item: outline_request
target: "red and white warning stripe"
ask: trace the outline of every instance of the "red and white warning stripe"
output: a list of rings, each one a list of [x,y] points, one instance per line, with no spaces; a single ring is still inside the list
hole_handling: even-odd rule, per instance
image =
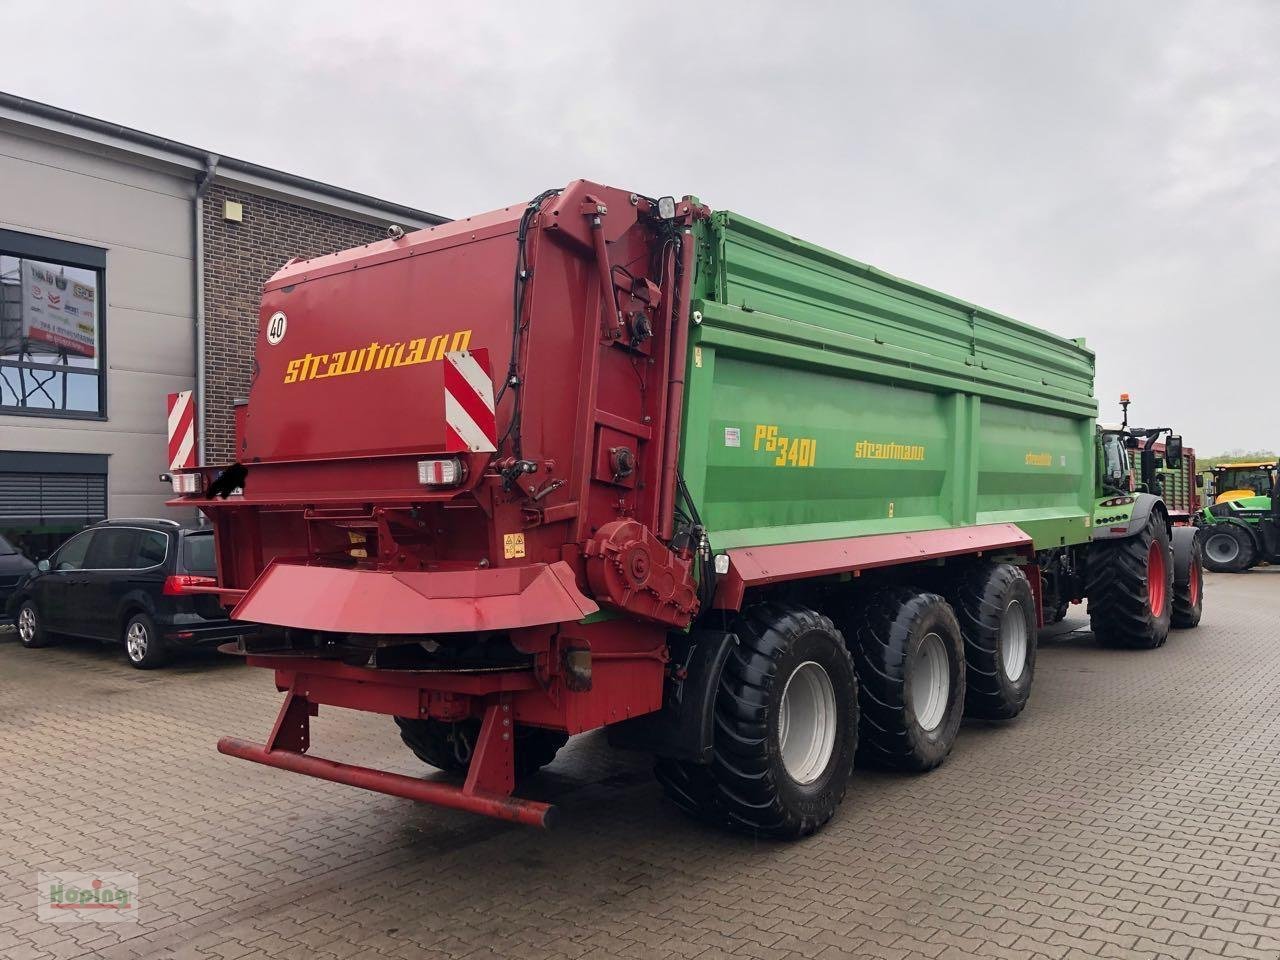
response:
[[[168,447],[169,469],[174,470],[194,467],[196,463],[195,434],[195,406],[192,390],[167,394],[168,426]]]
[[[492,452],[496,451],[497,431],[493,386],[487,349],[481,348],[472,351],[448,351],[444,356],[445,421],[445,452]]]

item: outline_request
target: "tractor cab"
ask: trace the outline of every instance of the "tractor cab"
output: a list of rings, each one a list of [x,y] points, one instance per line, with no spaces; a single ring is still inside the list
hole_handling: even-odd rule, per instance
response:
[[[1181,469],[1183,458],[1183,441],[1180,435],[1174,434],[1171,427],[1133,427],[1128,424],[1129,395],[1125,392],[1121,397],[1123,420],[1119,427],[1101,426],[1105,485],[1110,488],[1130,492],[1145,492],[1163,498],[1165,481],[1160,472],[1162,467],[1173,470]],[[1156,449],[1161,437],[1165,437],[1161,450]],[[1139,470],[1135,476],[1133,466],[1135,459]]]
[[[1256,461],[1221,464],[1212,468],[1216,505],[1253,497],[1272,497],[1276,486],[1276,461]]]
[[[1102,453],[1103,486],[1109,493],[1132,493],[1136,486],[1124,430],[1118,425],[1105,425],[1099,424]]]

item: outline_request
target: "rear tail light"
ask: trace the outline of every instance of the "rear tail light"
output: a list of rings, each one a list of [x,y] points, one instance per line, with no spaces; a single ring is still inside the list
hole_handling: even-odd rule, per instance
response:
[[[448,458],[444,459],[431,459],[418,461],[418,479],[421,484],[429,486],[449,486],[461,483],[464,478],[464,470],[462,462],[459,458]]]
[[[172,487],[175,494],[182,495],[189,495],[199,493],[202,486],[202,476],[198,473],[174,473],[171,477]]]
[[[162,591],[164,595],[174,596],[187,594],[187,587],[210,587],[218,585],[215,577],[191,575],[170,575],[165,579]]]

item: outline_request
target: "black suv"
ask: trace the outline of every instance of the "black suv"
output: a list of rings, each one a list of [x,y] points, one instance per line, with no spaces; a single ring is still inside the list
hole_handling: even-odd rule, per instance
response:
[[[150,519],[118,519],[101,522],[73,536],[22,581],[8,601],[8,612],[16,618],[19,638],[26,648],[44,646],[53,635],[63,634],[123,643],[129,662],[140,669],[161,666],[173,648],[230,640],[249,632],[247,625],[231,621],[214,594],[183,594],[184,586],[216,584],[213,530],[183,528],[173,521]]]
[[[18,585],[35,567],[20,551],[0,535],[0,622],[4,617],[7,601]]]

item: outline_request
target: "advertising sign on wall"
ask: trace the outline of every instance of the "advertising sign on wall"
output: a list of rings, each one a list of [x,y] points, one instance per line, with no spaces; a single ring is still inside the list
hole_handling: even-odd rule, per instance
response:
[[[44,345],[53,350],[64,350],[68,353],[88,357],[96,356],[97,308],[94,283],[68,278],[61,266],[24,259],[22,269],[22,333],[31,348]]]

